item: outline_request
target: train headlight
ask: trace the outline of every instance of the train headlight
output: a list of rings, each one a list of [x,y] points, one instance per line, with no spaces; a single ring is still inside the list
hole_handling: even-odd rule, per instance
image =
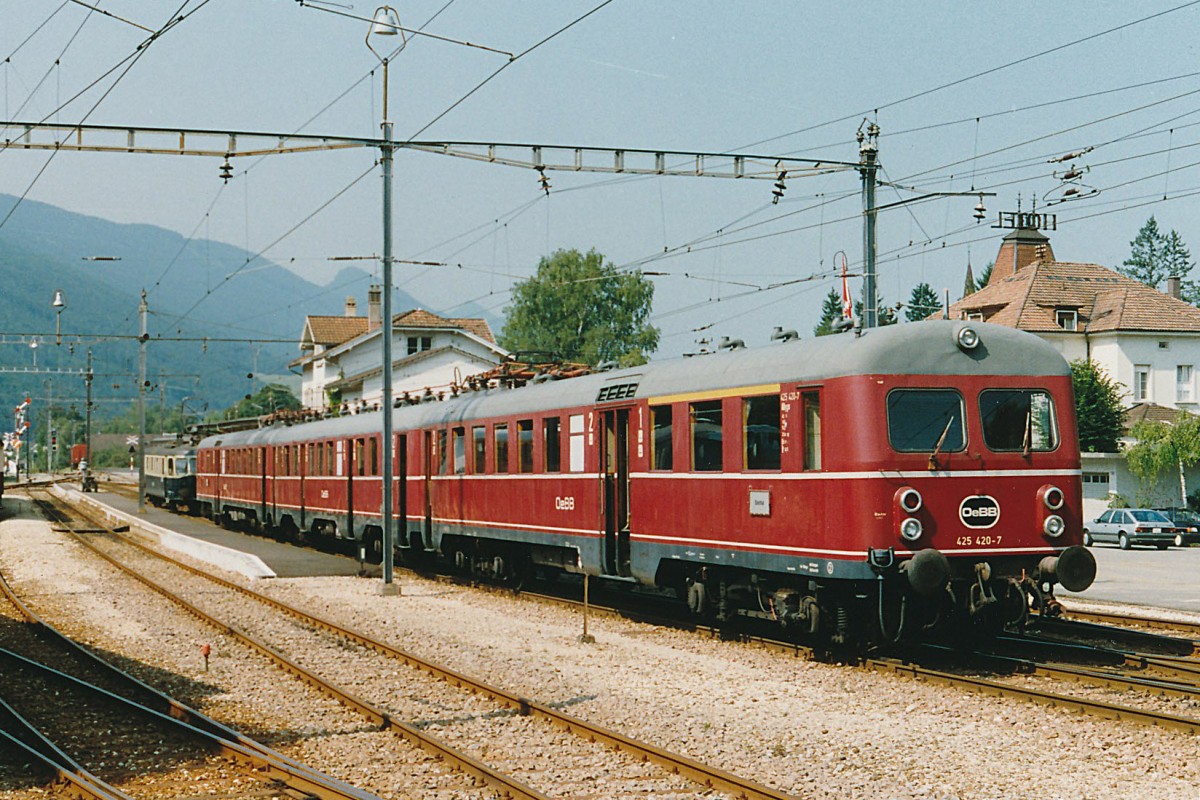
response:
[[[909,517],[904,520],[900,526],[900,535],[906,540],[911,542],[919,539],[923,532],[923,525],[917,518]]]
[[[955,338],[957,346],[964,351],[969,351],[975,349],[980,342],[980,338],[975,329],[969,326],[964,326],[957,331]]]
[[[923,499],[919,491],[911,487],[904,487],[897,491],[897,502],[900,508],[908,514],[914,514],[920,510],[923,504]]]
[[[1039,493],[1042,501],[1047,508],[1053,511],[1062,508],[1065,498],[1062,490],[1055,486],[1051,485],[1046,485],[1040,488]]]
[[[1043,526],[1043,530],[1046,536],[1052,538],[1057,538],[1062,534],[1065,528],[1065,524],[1062,518],[1057,515],[1050,515],[1045,520]]]

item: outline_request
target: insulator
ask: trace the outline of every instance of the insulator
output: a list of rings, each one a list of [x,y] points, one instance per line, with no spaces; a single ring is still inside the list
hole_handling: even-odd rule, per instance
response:
[[[231,164],[229,162],[227,157],[220,169],[220,176],[226,184],[233,177]]]
[[[981,194],[979,202],[975,207],[973,216],[978,222],[984,219],[986,215],[986,211]]]

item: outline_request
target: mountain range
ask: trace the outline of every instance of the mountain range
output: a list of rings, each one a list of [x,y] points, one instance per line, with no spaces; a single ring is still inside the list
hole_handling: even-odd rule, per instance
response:
[[[371,273],[355,268],[342,269],[327,286],[320,286],[275,263],[231,245],[211,240],[188,239],[175,232],[149,225],[117,223],[25,199],[0,230],[0,366],[0,408],[17,405],[26,395],[41,397],[52,392],[57,402],[83,401],[83,377],[48,370],[84,370],[87,348],[92,349],[96,411],[103,416],[109,408],[124,410],[136,396],[140,295],[146,290],[148,311],[147,376],[153,400],[173,405],[190,396],[189,408],[221,409],[272,381],[298,386],[298,377],[287,372],[286,364],[296,357],[306,315],[343,313],[345,297],[354,295],[363,314]],[[396,289],[392,299],[397,312],[428,307],[409,293]],[[18,198],[0,194],[0,220],[10,212]],[[57,313],[51,302],[61,289],[66,305]],[[57,344],[56,323],[61,330],[61,344]],[[35,335],[39,347],[29,347]]]

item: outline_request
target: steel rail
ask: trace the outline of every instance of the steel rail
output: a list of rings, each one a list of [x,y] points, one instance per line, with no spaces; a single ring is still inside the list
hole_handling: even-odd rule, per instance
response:
[[[456,687],[476,693],[518,713],[542,719],[569,733],[650,761],[706,787],[750,800],[786,800],[794,796],[716,768],[679,754],[639,742],[624,735],[559,711],[544,703],[522,697],[421,658],[403,650],[331,621],[311,614],[240,585],[210,574],[155,550],[128,536],[114,534],[133,546],[151,555],[296,618],[308,624],[400,661],[410,667],[423,671]],[[87,518],[87,511],[75,510]],[[271,657],[286,660],[282,655]]]
[[[85,769],[43,735],[39,730],[6,702],[0,699],[0,743],[7,742],[32,760],[32,765],[57,776],[72,797],[96,800],[134,800],[130,796],[111,786]]]
[[[287,766],[265,757],[259,752],[249,749],[185,722],[142,705],[120,695],[0,647],[0,656],[16,663],[114,703],[167,727],[183,732],[224,756],[250,769],[258,780],[273,780],[314,797],[330,800],[343,800],[349,796],[344,793],[330,790],[327,786],[313,780],[305,773],[296,773]]]
[[[1200,622],[1173,620],[1135,615],[1120,614],[1112,612],[1086,611],[1064,608],[1064,615],[1072,619],[1109,624],[1115,623],[1120,624],[1137,625],[1154,629],[1169,630],[1180,630],[1185,631],[1200,639]],[[1199,650],[1200,643],[1196,643]]]
[[[951,674],[887,659],[868,659],[863,661],[863,667],[879,672],[900,675],[922,681],[964,689],[975,693],[1007,698],[1017,698],[1056,708],[1062,708],[1113,720],[1128,721],[1147,726],[1173,729],[1193,734],[1200,733],[1200,719],[1142,710],[1091,700],[1020,687],[980,678]]]
[[[418,748],[443,760],[461,772],[479,780],[510,798],[523,798],[527,800],[551,800],[547,796],[496,770],[411,725],[391,717],[388,713],[328,682],[289,659],[269,645],[210,615],[149,578],[128,567],[81,536],[74,538],[101,558],[178,605],[197,618],[265,656],[286,672],[365,717],[382,730],[390,730]],[[113,532],[122,541],[133,544],[158,557],[162,556],[129,538]]]
[[[297,773],[307,773],[311,779],[325,784],[343,798],[355,800],[379,800],[376,795],[338,780],[272,749],[263,744],[240,733],[169,696],[112,664],[82,645],[68,637],[43,620],[18,596],[0,573],[0,591],[34,629],[34,633],[52,638],[63,648],[84,658],[103,672],[129,688],[132,693],[143,700],[142,704],[234,743],[258,752]]]

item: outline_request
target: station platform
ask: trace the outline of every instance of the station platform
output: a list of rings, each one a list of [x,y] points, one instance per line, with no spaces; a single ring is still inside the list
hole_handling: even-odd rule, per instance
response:
[[[224,529],[204,518],[176,514],[147,504],[144,513],[138,514],[136,499],[105,490],[107,485],[102,480],[97,491],[84,494],[77,483],[60,483],[59,490],[98,507],[113,519],[119,519],[157,538],[163,546],[192,556],[226,569],[255,578],[278,578],[333,576],[355,576],[361,574],[360,562],[353,558],[319,551],[309,547],[281,542],[265,537]]]

